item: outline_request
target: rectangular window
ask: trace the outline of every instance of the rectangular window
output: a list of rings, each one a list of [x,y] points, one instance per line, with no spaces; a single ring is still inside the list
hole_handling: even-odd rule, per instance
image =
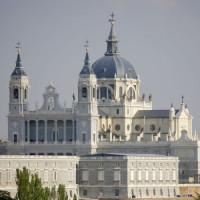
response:
[[[88,175],[89,177],[88,173],[88,170],[83,170],[82,173],[82,181],[88,181]]]
[[[156,171],[154,169],[152,172],[152,181],[156,181]]]
[[[48,182],[48,171],[46,169],[44,172],[44,182]]]
[[[115,196],[119,196],[119,189],[115,189]]]
[[[99,196],[102,197],[103,197],[103,189],[100,189],[99,192]]]
[[[173,181],[176,181],[176,170],[173,170]]]
[[[163,171],[161,169],[159,172],[159,180],[162,181],[163,179]]]
[[[17,134],[14,134],[14,143],[17,143]]]
[[[131,181],[134,181],[134,170],[131,170]]]
[[[143,171],[139,170],[138,173],[138,181],[141,181],[142,180],[141,173]]]
[[[82,142],[86,142],[86,134],[84,132],[82,135]]]
[[[72,197],[72,191],[70,189],[70,197]]]
[[[2,173],[0,171],[0,182],[1,184],[2,177]]]
[[[119,109],[116,109],[116,114],[119,114]]]
[[[170,177],[169,170],[166,170],[166,181],[169,181],[170,179]]]
[[[83,191],[83,196],[87,196],[87,190],[85,188]]]
[[[57,171],[54,170],[53,173],[53,181],[56,182],[57,180]]]
[[[7,173],[7,182],[11,182],[11,172],[9,170]]]
[[[69,172],[69,181],[72,181],[73,173],[71,169]]]
[[[104,171],[103,170],[99,170],[98,173],[98,181],[104,181]]]
[[[114,181],[120,181],[120,170],[114,170]]]
[[[148,181],[149,181],[149,173],[146,169],[145,174],[145,180]]]
[[[96,141],[95,134],[93,134],[93,142],[95,142]]]

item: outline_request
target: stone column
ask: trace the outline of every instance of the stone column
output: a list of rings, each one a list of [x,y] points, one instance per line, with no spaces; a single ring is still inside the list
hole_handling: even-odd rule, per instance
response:
[[[45,125],[45,130],[44,141],[45,143],[48,142],[47,139],[47,122],[49,121],[45,120],[44,119]]]
[[[57,135],[58,137],[57,131],[58,133],[57,124],[57,120],[54,120],[55,126],[55,142],[57,142]]]
[[[74,123],[75,125],[74,120],[72,120],[72,141],[76,140],[75,139],[74,133],[75,135],[75,130]]]
[[[38,142],[38,120],[36,120],[36,142]]]
[[[64,124],[64,130],[63,134],[64,132],[64,136],[63,139],[65,143],[66,141],[66,120],[63,120]]]
[[[27,142],[30,142],[30,120],[27,120]]]

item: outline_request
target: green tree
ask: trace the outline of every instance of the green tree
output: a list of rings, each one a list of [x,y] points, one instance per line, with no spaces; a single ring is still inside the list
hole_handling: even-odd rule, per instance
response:
[[[44,188],[44,193],[43,200],[49,200],[50,198],[50,194],[51,192],[49,188],[47,187]]]
[[[31,200],[30,197],[30,187],[29,189],[30,184],[29,180],[30,174],[28,169],[24,167],[22,170],[18,169],[16,169],[16,180],[17,190],[16,199],[19,200]]]
[[[15,198],[17,198],[15,200],[68,200],[68,196],[66,191],[65,189],[65,185],[63,184],[59,184],[57,191],[55,184],[51,189],[48,187],[43,187],[41,179],[39,178],[37,174],[34,174],[30,175],[30,173],[28,169],[24,167],[22,170],[18,169],[16,169],[16,177],[17,193]],[[15,199],[6,199],[0,198],[0,200],[13,200]],[[5,193],[6,194],[9,198],[9,193]],[[76,200],[78,199],[73,199]],[[1,196],[1,192],[0,194]]]
[[[32,173],[31,178],[29,189],[31,198],[31,200],[42,200],[44,196],[44,189],[42,185],[41,179],[38,176],[38,174],[33,174]]]
[[[77,200],[77,196],[74,194],[73,200]]]
[[[0,190],[0,199],[3,200],[13,200],[15,199],[11,198],[10,193],[11,192]]]
[[[59,186],[57,192],[57,200],[68,200],[68,197],[67,193],[65,189],[65,185],[63,184],[59,184]]]
[[[50,196],[49,200],[56,200],[56,186],[54,185],[51,189]]]
[[[30,173],[28,169],[24,167],[22,170],[18,169],[16,169],[16,181],[17,189],[16,200],[43,200],[44,194],[45,194],[45,190],[42,186],[42,184],[41,180],[38,176],[37,174],[32,174],[30,179]]]
[[[194,199],[196,200],[200,200],[200,194],[196,192],[196,196],[197,195]]]

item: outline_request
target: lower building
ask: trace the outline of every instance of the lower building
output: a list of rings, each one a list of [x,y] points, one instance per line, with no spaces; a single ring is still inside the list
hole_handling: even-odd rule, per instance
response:
[[[80,156],[79,167],[79,194],[81,198],[112,198],[146,198],[159,197],[164,198],[169,197],[173,197],[179,194],[178,179],[178,158],[174,157],[156,155],[124,154],[96,154],[94,155]]]
[[[16,168],[23,169],[24,166],[29,169],[31,174],[37,173],[40,178],[41,178],[43,185],[48,187],[57,186],[60,184],[64,184],[69,197],[72,198],[74,194],[78,195],[78,187],[76,183],[76,168],[78,164],[79,158],[75,156],[41,156],[19,155],[0,155],[0,190],[5,190],[10,192],[11,196],[15,196],[17,189],[15,180],[16,176]]]
[[[69,199],[72,199],[74,194],[81,198],[97,199],[98,198],[127,198],[138,197],[142,198],[149,197],[173,197],[179,194],[178,179],[178,158],[169,156],[149,155],[113,154],[95,154],[78,157],[79,156],[46,156],[14,155],[0,156],[0,190],[6,190],[10,192],[12,196],[15,196],[17,188],[15,183],[16,169],[25,167],[29,169],[31,173],[37,173],[41,179],[44,186],[52,187],[54,185],[65,184]]]

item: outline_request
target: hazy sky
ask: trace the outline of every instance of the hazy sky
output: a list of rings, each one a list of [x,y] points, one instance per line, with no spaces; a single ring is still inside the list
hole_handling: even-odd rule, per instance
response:
[[[30,99],[31,109],[35,109],[36,100],[41,107],[43,100],[42,95],[47,85],[52,81],[60,94],[60,103],[66,101],[67,107],[71,107],[72,97],[73,92],[77,93],[77,86],[78,76],[83,64],[85,53],[83,46],[86,39],[90,40],[90,55],[92,63],[105,54],[106,48],[106,39],[109,33],[110,25],[108,22],[109,16],[113,11],[116,16],[115,32],[119,39],[119,48],[120,54],[133,64],[141,79],[140,94],[146,93],[147,97],[151,92],[153,96],[153,109],[169,109],[172,101],[176,109],[180,108],[182,94],[184,94],[186,102],[190,111],[194,118],[193,123],[193,129],[197,128],[197,133],[200,133],[200,66],[200,0],[58,0],[38,0],[34,1],[20,0],[15,1],[11,0],[0,0],[0,95],[1,99],[0,108],[0,137],[7,137],[8,90],[9,80],[11,74],[14,68],[17,55],[15,47],[19,40],[22,44],[22,49],[21,56],[23,63],[24,70],[28,74],[31,87],[30,90]]]

